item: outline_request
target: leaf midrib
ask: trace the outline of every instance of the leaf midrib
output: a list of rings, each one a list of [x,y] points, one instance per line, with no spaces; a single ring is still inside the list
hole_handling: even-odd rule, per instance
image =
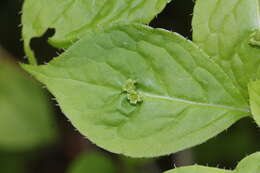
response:
[[[154,98],[165,100],[178,102],[188,104],[205,107],[213,107],[221,109],[227,109],[235,111],[241,111],[239,112],[249,113],[251,112],[249,108],[248,109],[239,107],[227,106],[229,105],[213,104],[200,102],[190,101],[192,100],[187,100],[179,98],[167,96],[163,96],[154,94],[141,91],[140,93],[144,96]],[[77,80],[75,79],[64,78],[56,77],[50,77],[42,73],[39,73],[43,76],[48,79],[52,79],[51,78],[58,80],[68,80],[79,83],[86,85],[86,84],[90,84],[89,82]],[[112,89],[110,87],[106,86],[102,86],[100,87]],[[98,85],[94,84],[97,86],[100,86]],[[115,90],[117,90],[116,88]]]
[[[182,103],[195,105],[198,106],[213,107],[223,109],[227,109],[235,111],[245,112],[246,113],[250,113],[250,110],[249,109],[236,107],[224,105],[217,104],[213,104],[198,102],[182,99],[174,97],[166,96],[162,96],[148,93],[144,92],[140,92],[142,95],[147,97],[160,99],[164,100],[180,102]]]

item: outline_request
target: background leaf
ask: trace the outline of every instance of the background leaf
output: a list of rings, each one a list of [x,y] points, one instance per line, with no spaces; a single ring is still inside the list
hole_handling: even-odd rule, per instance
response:
[[[229,173],[227,172],[232,173],[230,172],[237,173],[259,173],[260,169],[260,152],[257,152],[247,157],[240,162],[239,163],[237,167],[234,171],[232,171],[221,169],[205,167],[196,165],[194,166],[190,166],[178,168],[172,169],[174,170],[167,171],[164,173]]]
[[[62,48],[66,48],[88,31],[93,29],[100,28],[119,22],[128,22],[149,23],[165,6],[171,0],[97,0],[77,0],[79,1],[71,0],[47,0],[41,1],[29,0],[25,0],[23,8],[22,25],[23,23],[23,35],[25,51],[29,57],[32,63],[36,63],[34,57],[33,53],[30,48],[30,40],[34,37],[40,37],[46,32],[48,28],[54,28],[56,32],[54,36],[48,40],[49,42],[56,47]]]
[[[255,30],[260,28],[259,0],[212,0],[208,1],[204,0],[197,0],[195,7],[192,28],[193,26],[193,40],[221,66],[229,75],[236,85],[238,85],[245,98],[248,98],[247,85],[250,80],[257,78],[257,69],[259,68],[260,60],[260,51],[259,47],[249,45],[249,42]]]
[[[85,153],[83,152],[70,166],[67,172],[68,173],[116,173],[117,171],[115,164],[110,158],[103,154],[97,152],[89,153]]]
[[[24,155],[24,153],[20,155],[16,153],[3,152],[1,149],[0,154],[0,168],[1,172],[6,173],[28,173],[28,170],[26,168],[26,159],[27,159]]]
[[[56,129],[52,115],[51,109],[47,101],[47,98],[45,94],[37,83],[29,78],[25,73],[16,66],[7,61],[1,60],[0,63],[0,131],[0,146],[2,149],[15,150],[23,150],[34,149],[32,148],[43,146],[52,142],[56,139]]]
[[[151,157],[173,153],[204,142],[227,128],[239,119],[249,114],[248,106],[232,82],[224,72],[191,42],[177,34],[158,29],[154,29],[141,25],[124,25],[114,27],[103,32],[93,32],[74,45],[64,54],[47,65],[37,66],[24,65],[24,68],[47,86],[57,99],[63,111],[69,118],[76,128],[93,142],[110,151],[136,157]],[[136,91],[141,95],[143,102],[135,104],[130,104],[126,94],[123,90],[125,83],[129,79],[137,80]]]
[[[172,170],[164,172],[166,173],[232,173],[233,171],[226,170],[222,169],[207,167],[195,165],[193,166],[191,166],[176,168]]]

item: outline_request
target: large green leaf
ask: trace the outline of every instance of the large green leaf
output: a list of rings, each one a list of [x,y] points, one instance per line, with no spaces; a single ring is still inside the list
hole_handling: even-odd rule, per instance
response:
[[[233,171],[226,170],[222,169],[207,167],[196,165],[192,166],[190,166],[184,167],[176,168],[172,170],[167,171],[164,173],[233,173]]]
[[[235,170],[233,171],[226,170],[222,169],[212,168],[195,165],[196,166],[191,166],[178,168],[168,171],[164,172],[167,173],[259,173],[260,171],[260,152],[256,153],[255,153],[247,157],[240,162]]]
[[[29,78],[25,73],[16,66],[12,64],[2,60],[0,62],[0,132],[0,147],[4,149],[13,150],[24,150],[31,149],[42,146],[48,144],[54,140],[56,136],[56,131],[53,118],[51,117],[52,113],[51,109],[47,101],[47,98],[40,85],[39,85],[34,81]]]
[[[257,78],[256,73],[260,63],[260,52],[259,45],[260,47],[259,39],[260,41],[259,33],[255,30],[260,29],[260,11],[259,0],[196,0],[196,4],[194,12],[193,25],[193,38],[195,42],[219,64],[220,64],[233,80],[235,84],[239,86],[240,90],[246,98],[248,98],[247,85],[250,80]]]
[[[56,32],[54,36],[48,40],[54,47],[65,48],[69,46],[73,42],[79,38],[88,31],[93,29],[100,28],[119,22],[128,22],[149,23],[165,6],[171,0],[38,0],[25,0],[23,8],[23,14],[22,18],[24,46],[26,52],[30,59],[31,63],[36,63],[34,57],[33,53],[30,48],[30,40],[34,37],[41,37],[48,28],[54,28]]]
[[[253,116],[257,124],[260,126],[260,81],[256,81],[254,82],[250,82],[249,84],[248,91],[249,89],[250,101],[250,105]]]
[[[117,171],[117,169],[115,163],[113,163],[112,159],[111,159],[105,155],[104,155],[100,153],[95,152],[91,153],[83,153],[74,161],[73,162],[68,169],[67,173],[116,173]]]
[[[57,99],[63,111],[78,130],[96,144],[110,151],[136,157],[149,157],[169,154],[201,143],[221,132],[239,119],[250,114],[248,106],[236,87],[223,71],[191,42],[177,34],[160,29],[155,29],[142,25],[125,25],[115,26],[104,31],[90,33],[71,47],[68,51],[48,64],[40,66],[24,65],[25,69],[47,86]]]

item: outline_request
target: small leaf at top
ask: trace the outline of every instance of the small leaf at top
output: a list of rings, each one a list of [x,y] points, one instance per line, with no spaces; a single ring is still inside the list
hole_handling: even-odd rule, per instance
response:
[[[260,63],[259,33],[260,25],[260,1],[258,0],[196,0],[192,25],[193,29],[193,40],[225,70],[236,85],[238,85],[245,98],[248,99],[247,85],[252,79],[254,80],[258,78],[257,73]]]
[[[60,48],[67,48],[73,42],[82,37],[87,31],[98,28],[102,28],[109,25],[120,22],[132,22],[143,23],[145,24],[150,22],[165,6],[171,0],[38,0],[25,0],[23,7],[22,23],[23,27],[22,33],[24,41],[24,49],[29,58],[30,62],[34,64],[36,63],[33,52],[30,47],[30,40],[35,37],[40,37],[46,32],[48,28],[55,28],[55,35],[48,40],[54,46]]]
[[[39,66],[23,65],[24,68],[47,86],[57,99],[63,111],[79,131],[99,146],[116,153],[120,153],[134,157],[152,157],[176,152],[201,143],[216,135],[224,130],[241,118],[250,115],[247,103],[227,75],[194,44],[177,34],[160,29],[153,29],[143,25],[134,24],[132,25],[118,25],[104,31],[93,31],[76,43],[63,54],[46,65]],[[134,96],[127,95],[132,91],[136,92]],[[124,93],[123,88],[130,91]]]

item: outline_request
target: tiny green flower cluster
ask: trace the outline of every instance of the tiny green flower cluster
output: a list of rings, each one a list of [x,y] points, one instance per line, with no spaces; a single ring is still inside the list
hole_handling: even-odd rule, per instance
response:
[[[251,36],[250,41],[249,39],[249,44],[253,46],[257,46],[260,47],[260,29],[259,29],[255,31]]]
[[[135,80],[129,79],[125,82],[125,83],[123,87],[123,92],[126,92],[127,94],[127,98],[131,104],[137,105],[135,104],[140,103],[143,101],[142,97],[140,93],[136,91],[136,86],[137,82]]]

